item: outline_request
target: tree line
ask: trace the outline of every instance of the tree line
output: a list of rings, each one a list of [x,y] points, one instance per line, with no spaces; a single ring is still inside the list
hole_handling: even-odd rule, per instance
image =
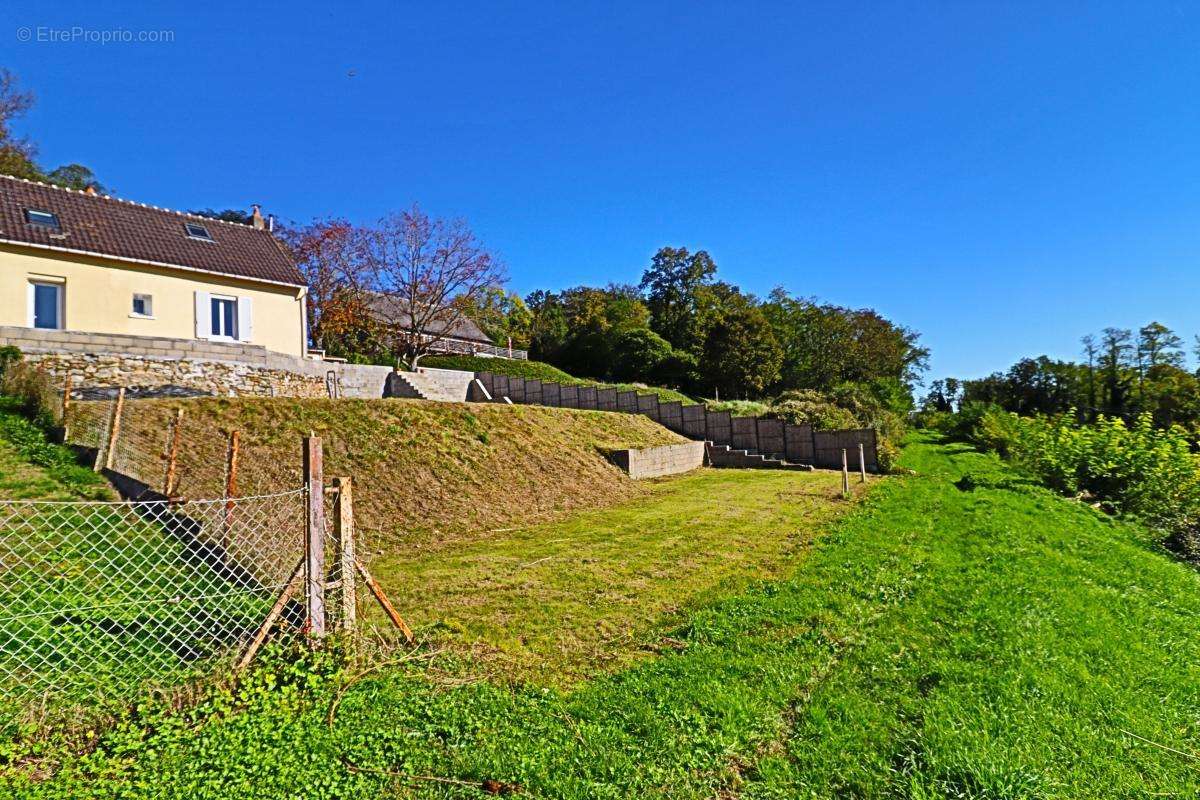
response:
[[[1136,330],[1114,327],[1081,338],[1080,360],[1058,360],[1043,356],[1022,359],[1007,370],[972,380],[943,379],[931,382],[923,407],[935,411],[949,411],[970,403],[992,404],[1023,416],[1074,414],[1079,422],[1092,423],[1102,416],[1132,421],[1147,413],[1159,429],[1179,424],[1195,436],[1200,434],[1200,371],[1187,368],[1184,338],[1156,320]],[[1200,363],[1200,335],[1194,338],[1192,350]]]
[[[716,277],[717,265],[707,252],[665,246],[652,256],[638,283],[532,291],[523,298],[505,289],[495,274],[453,293],[454,303],[498,345],[527,349],[532,357],[581,377],[664,386],[706,397],[759,399],[798,389],[826,392],[846,384],[864,385],[893,404],[911,402],[911,385],[925,365],[928,351],[918,344],[918,334],[869,309],[850,309],[795,296],[778,287],[764,300]],[[364,235],[347,221],[315,223],[291,237],[310,282],[314,312],[309,325],[318,344],[332,354],[362,360],[385,361],[395,356],[389,338],[355,288],[370,283],[375,293],[412,282],[379,276],[364,282],[363,273],[379,273],[379,267],[362,268],[360,247],[346,244]]]

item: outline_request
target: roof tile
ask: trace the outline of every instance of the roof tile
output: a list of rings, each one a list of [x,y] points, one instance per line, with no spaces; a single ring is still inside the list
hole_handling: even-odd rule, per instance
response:
[[[121,259],[144,261],[250,279],[299,286],[306,284],[291,257],[270,232],[242,224],[220,221],[118,199],[0,175],[0,240],[96,254]],[[24,211],[29,208],[54,212],[60,223],[61,231],[27,223]],[[187,237],[183,224],[190,221],[202,223],[214,238],[211,242]]]

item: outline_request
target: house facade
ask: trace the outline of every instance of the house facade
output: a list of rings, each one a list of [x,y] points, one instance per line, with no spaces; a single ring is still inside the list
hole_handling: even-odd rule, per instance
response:
[[[104,336],[139,337],[261,347],[270,353],[303,358],[306,352],[306,285],[293,261],[256,209],[251,226],[221,221],[0,175],[0,328],[26,328],[30,333],[62,331]]]

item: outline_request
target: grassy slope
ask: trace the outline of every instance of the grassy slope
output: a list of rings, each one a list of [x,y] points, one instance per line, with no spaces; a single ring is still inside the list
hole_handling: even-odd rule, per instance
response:
[[[919,442],[903,458],[920,476],[885,480],[799,563],[793,577],[734,594],[693,613],[676,634],[680,649],[564,692],[525,686],[437,682],[436,671],[400,667],[364,677],[343,696],[331,731],[325,721],[336,678],[310,679],[309,688],[265,691],[260,683],[173,724],[119,731],[52,781],[7,787],[17,797],[293,797],[303,786],[305,797],[481,797],[474,783],[487,778],[516,783],[531,797],[1096,797],[1195,796],[1200,783],[1195,757],[1173,753],[1122,733],[1122,729],[1186,753],[1199,751],[1200,580],[1193,570],[1151,549],[1141,531],[1017,481],[994,458]],[[341,757],[380,770],[463,781],[408,780],[344,768]],[[978,488],[961,492],[954,484],[967,471]]]
[[[19,399],[0,396],[0,500],[71,500],[80,499],[99,500],[116,499],[104,480],[89,469],[79,466],[70,452],[48,441],[45,433],[21,413]]]
[[[421,360],[419,365],[425,367],[462,370],[476,372],[486,371],[499,374],[556,382],[560,384],[605,387],[614,387],[621,391],[637,391],[643,394],[656,394],[663,402],[678,401],[688,404],[696,402],[684,394],[672,389],[635,384],[615,384],[586,379],[577,378],[549,364],[536,361],[465,356],[429,356]]]
[[[371,549],[433,545],[483,535],[489,530],[536,518],[553,518],[573,509],[603,506],[645,493],[645,488],[605,461],[599,448],[640,447],[684,441],[681,437],[638,415],[550,409],[532,406],[468,405],[405,400],[204,399],[179,401],[143,400],[127,403],[117,469],[158,485],[164,472],[162,458],[169,422],[178,407],[186,408],[180,457],[178,493],[191,498],[220,497],[223,490],[227,430],[241,430],[239,489],[243,495],[295,487],[300,479],[301,436],[311,431],[325,438],[325,474],[354,476],[357,525]],[[82,429],[84,417],[104,414],[105,404],[72,404],[72,428]]]

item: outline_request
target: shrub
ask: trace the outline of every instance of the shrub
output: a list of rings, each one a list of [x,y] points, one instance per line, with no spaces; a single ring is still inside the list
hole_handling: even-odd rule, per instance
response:
[[[734,416],[763,416],[768,414],[770,407],[767,403],[757,401],[739,400],[732,400],[728,401],[710,401],[706,403],[706,409],[715,412],[727,411]]]
[[[22,351],[17,347],[12,345],[0,346],[0,379],[5,374],[9,367],[22,360]]]
[[[1193,453],[1186,431],[1178,426],[1167,429],[1156,428],[1150,414],[1142,414],[1131,426],[1118,418],[1100,417],[1093,425],[1079,424],[1072,411],[1057,417],[1022,417],[988,405],[965,407],[953,427],[973,444],[996,452],[1045,485],[1064,494],[1096,498],[1113,512],[1134,516],[1159,531],[1165,542],[1192,559],[1199,556],[1197,530],[1200,525],[1200,457]]]
[[[50,428],[59,424],[61,411],[58,393],[45,373],[27,362],[18,360],[7,362],[0,374],[0,394],[16,398],[21,412],[44,428]]]

